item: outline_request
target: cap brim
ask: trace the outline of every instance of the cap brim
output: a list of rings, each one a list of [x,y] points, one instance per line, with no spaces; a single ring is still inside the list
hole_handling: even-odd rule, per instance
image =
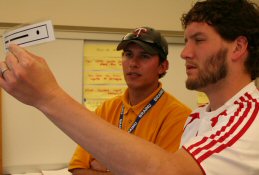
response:
[[[144,50],[150,54],[158,54],[158,53],[157,49],[153,47],[149,44],[138,40],[123,40],[125,41],[121,41],[117,47],[117,50],[124,50],[127,46],[127,45],[131,43],[135,43],[142,47]]]

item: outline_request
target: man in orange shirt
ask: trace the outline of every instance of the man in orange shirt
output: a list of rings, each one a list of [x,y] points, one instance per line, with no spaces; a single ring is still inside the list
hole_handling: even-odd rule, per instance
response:
[[[153,143],[170,152],[174,152],[179,148],[180,140],[183,131],[183,127],[187,116],[190,114],[191,110],[175,98],[163,90],[159,79],[165,75],[168,68],[168,62],[167,58],[168,50],[168,45],[165,39],[159,32],[152,28],[146,27],[142,27],[134,30],[130,33],[123,37],[122,41],[118,45],[117,50],[123,50],[122,57],[122,64],[125,80],[128,86],[128,87],[124,94],[122,95],[106,101],[96,110],[96,114],[116,126],[126,131]],[[73,156],[69,166],[69,171],[73,173],[73,175],[88,174],[100,174],[106,173],[110,172],[86,151],[82,147],[78,146]]]

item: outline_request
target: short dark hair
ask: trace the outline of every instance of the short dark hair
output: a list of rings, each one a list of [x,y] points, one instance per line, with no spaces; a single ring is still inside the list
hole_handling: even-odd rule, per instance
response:
[[[209,25],[213,27],[224,40],[229,41],[233,41],[240,36],[246,37],[248,41],[248,49],[249,55],[245,63],[246,69],[250,73],[252,81],[259,76],[259,14],[258,5],[247,0],[208,0],[202,1],[196,3],[193,7],[188,13],[183,15],[181,19],[184,30],[191,22],[205,22]]]

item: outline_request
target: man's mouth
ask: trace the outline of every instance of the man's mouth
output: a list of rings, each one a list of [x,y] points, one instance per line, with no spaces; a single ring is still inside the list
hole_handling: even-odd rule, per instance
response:
[[[142,75],[136,72],[129,72],[128,71],[127,76],[132,77],[138,77]]]

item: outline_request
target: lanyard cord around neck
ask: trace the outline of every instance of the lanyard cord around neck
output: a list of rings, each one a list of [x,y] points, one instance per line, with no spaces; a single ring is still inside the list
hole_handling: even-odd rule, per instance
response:
[[[156,103],[161,97],[164,93],[164,90],[161,88],[159,92],[156,95],[143,109],[138,116],[133,124],[129,129],[128,132],[131,133],[135,130],[139,122],[143,117]],[[124,116],[124,105],[122,105],[121,114],[120,112],[119,128],[122,129],[123,120]]]

